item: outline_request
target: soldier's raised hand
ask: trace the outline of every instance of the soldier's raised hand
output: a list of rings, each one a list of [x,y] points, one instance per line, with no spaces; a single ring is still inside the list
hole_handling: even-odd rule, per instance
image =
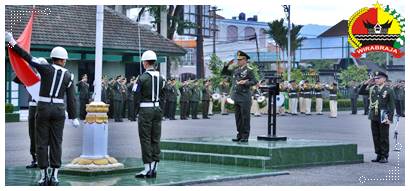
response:
[[[12,33],[8,32],[5,32],[5,41],[10,43],[10,44],[14,46],[16,43],[16,42],[13,37]]]

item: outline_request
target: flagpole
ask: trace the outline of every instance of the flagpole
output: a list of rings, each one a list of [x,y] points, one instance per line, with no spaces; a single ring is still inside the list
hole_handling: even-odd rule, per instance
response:
[[[104,5],[97,5],[96,14],[96,28],[95,61],[95,70],[94,93],[95,91],[94,101],[87,105],[87,114],[83,131],[83,142],[82,153],[80,157],[75,159],[69,164],[64,167],[70,169],[91,170],[95,173],[95,170],[114,170],[124,168],[124,165],[108,155],[108,118],[107,114],[109,105],[101,101],[101,86],[103,49],[103,29],[104,9]]]

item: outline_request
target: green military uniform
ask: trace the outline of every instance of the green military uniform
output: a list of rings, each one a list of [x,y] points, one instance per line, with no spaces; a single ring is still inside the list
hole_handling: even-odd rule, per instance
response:
[[[129,83],[127,86],[127,95],[128,115],[128,119],[131,121],[136,121],[135,108],[135,103],[134,94],[132,93],[132,89],[134,84],[133,83]]]
[[[109,104],[109,107],[108,116],[110,119],[114,118],[114,87],[115,87],[113,82],[111,80],[108,82],[107,93],[107,102],[105,103]]]
[[[164,90],[164,95],[163,100],[162,98],[160,102],[161,108],[164,112],[164,118],[170,118],[170,105],[169,98],[171,90],[170,79],[165,85],[164,89],[163,92]]]
[[[122,86],[117,80],[112,87],[114,106],[114,118],[116,122],[122,122],[123,99],[122,90]]]
[[[167,98],[168,98],[169,115],[169,119],[171,120],[175,120],[176,106],[177,98],[179,94],[175,84],[170,84],[170,85]]]
[[[187,119],[188,115],[189,99],[191,93],[189,88],[187,84],[184,84],[181,88],[180,86],[180,91],[179,89],[181,95],[180,98],[180,116],[181,120],[183,120]]]
[[[89,84],[87,82],[81,81],[76,84],[78,88],[79,95],[80,107],[80,119],[84,120],[86,116],[86,104],[90,103],[89,102],[90,96]]]
[[[209,106],[210,102],[211,94],[212,91],[210,86],[204,85],[204,86],[202,90],[202,116],[204,119],[208,119],[209,117],[208,118]]]
[[[192,119],[198,119],[197,115],[198,111],[198,107],[200,99],[200,91],[199,87],[194,84],[190,87],[191,92],[190,101],[190,105],[191,115]]]
[[[253,73],[253,69],[246,65],[238,68],[233,71],[228,69],[229,65],[225,65],[221,73],[224,75],[233,75],[233,81],[232,98],[235,103],[235,116],[237,131],[237,137],[232,141],[240,141],[247,142],[249,137],[250,129],[250,116],[251,102],[252,104],[251,97],[251,90],[250,90],[252,86],[256,85],[257,82]],[[238,51],[237,56],[237,60],[247,59],[251,58],[247,54],[241,51]],[[248,80],[243,84],[236,84],[242,80]]]
[[[160,148],[161,126],[162,116],[163,112],[159,106],[160,97],[163,93],[163,89],[165,85],[165,82],[163,77],[159,75],[159,72],[154,70],[153,68],[149,68],[139,77],[137,81],[136,98],[136,104],[137,112],[139,113],[138,118],[138,126],[140,142],[141,146],[142,158],[144,164],[150,163],[154,161],[158,162],[160,159]]]
[[[362,85],[359,91],[360,94],[365,95],[369,95],[369,113],[368,117],[371,122],[371,126],[375,151],[377,158],[371,162],[383,162],[380,160],[385,160],[386,163],[389,155],[389,124],[383,122],[387,117],[392,123],[394,112],[394,93],[392,89],[383,84],[379,86],[377,85]],[[375,72],[376,76],[385,76],[387,80],[387,75],[381,72]],[[385,119],[381,119],[384,115]]]

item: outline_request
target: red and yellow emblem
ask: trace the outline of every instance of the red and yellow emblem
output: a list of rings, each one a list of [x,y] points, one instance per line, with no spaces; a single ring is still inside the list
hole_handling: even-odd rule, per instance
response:
[[[352,56],[358,58],[363,54],[369,52],[374,52],[378,51],[391,53],[394,57],[399,58],[403,56],[404,52],[400,51],[400,48],[404,46],[405,39],[404,34],[404,28],[405,20],[403,16],[389,6],[383,6],[377,2],[374,7],[361,9],[351,16],[348,23],[348,41],[356,50],[352,54]]]

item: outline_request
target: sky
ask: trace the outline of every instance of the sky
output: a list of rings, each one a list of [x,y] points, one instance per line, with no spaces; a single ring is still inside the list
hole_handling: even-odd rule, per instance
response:
[[[304,25],[309,24],[315,24],[331,26],[336,24],[343,19],[349,19],[350,16],[363,7],[371,7],[377,2],[374,0],[335,0],[337,1],[329,0],[307,0],[303,1],[292,1],[287,3],[291,5],[291,22]],[[218,4],[214,4],[222,10],[217,13],[229,19],[233,16],[238,16],[240,12],[244,12],[246,14],[246,18],[251,17],[254,15],[258,15],[258,20],[261,21],[268,22],[285,17],[285,14],[281,5],[287,2],[282,1],[265,0],[252,0],[248,1],[241,1],[239,4],[231,1]],[[379,3],[388,5],[397,10],[400,14],[404,14],[405,0],[379,0]]]

